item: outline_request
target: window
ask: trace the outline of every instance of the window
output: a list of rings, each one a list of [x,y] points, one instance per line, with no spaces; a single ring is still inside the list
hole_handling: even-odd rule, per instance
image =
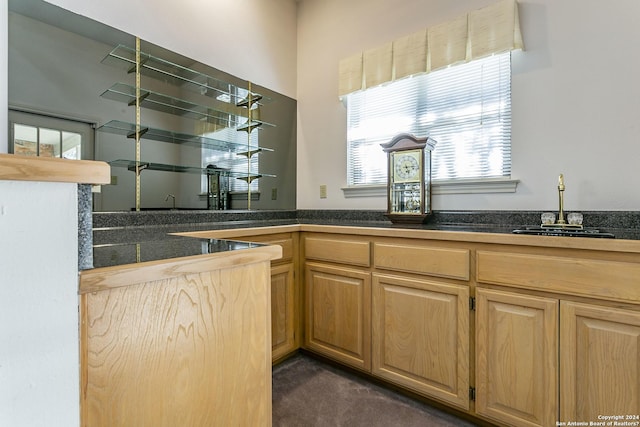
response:
[[[14,154],[29,156],[54,157],[58,157],[77,160],[81,159],[81,135],[76,133],[66,132],[53,129],[41,128],[15,123],[13,125],[13,146]]]
[[[386,183],[386,155],[379,146],[400,132],[408,132],[420,137],[430,136],[438,142],[432,156],[432,180],[451,180],[511,177],[511,53],[504,53],[412,77],[347,95],[347,184],[353,186]]]
[[[48,157],[54,157],[79,160],[93,158],[93,126],[87,123],[40,114],[25,112],[9,109],[10,133],[10,152],[18,155]]]

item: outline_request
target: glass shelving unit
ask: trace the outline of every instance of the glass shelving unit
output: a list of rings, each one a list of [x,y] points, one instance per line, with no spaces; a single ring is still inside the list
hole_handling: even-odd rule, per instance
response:
[[[223,172],[227,176],[243,180],[249,183],[263,177],[276,177],[272,174],[252,172],[250,159],[261,152],[273,152],[271,148],[261,147],[251,143],[251,132],[276,125],[258,119],[259,107],[271,103],[271,99],[252,91],[250,81],[246,89],[221,80],[171,61],[140,51],[138,38],[135,49],[118,44],[101,62],[123,68],[129,73],[136,73],[136,86],[118,82],[102,93],[101,97],[136,107],[136,124],[113,120],[102,126],[97,130],[136,139],[136,161],[119,159],[108,162],[115,167],[123,167],[136,173],[136,206],[139,206],[139,176],[142,171],[149,170],[210,175]],[[247,173],[233,172],[228,170],[144,162],[139,157],[141,139],[209,148],[221,152],[232,153],[247,158]],[[211,124],[218,128],[228,128],[247,133],[247,144],[143,126],[140,120],[139,108],[156,111]],[[140,83],[140,74],[193,92],[187,100],[142,87]],[[247,191],[248,208],[250,209],[251,189],[250,184]]]

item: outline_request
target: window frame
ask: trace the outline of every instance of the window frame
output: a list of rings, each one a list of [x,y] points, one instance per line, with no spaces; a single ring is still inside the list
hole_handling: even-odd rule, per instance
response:
[[[512,71],[511,62],[511,52],[505,52],[502,58],[497,58],[498,62],[503,60],[505,55],[508,55],[509,79],[508,94],[509,98],[507,126],[504,130],[505,124],[501,122],[500,138],[508,144],[507,151],[501,151],[507,155],[506,159],[507,163],[500,163],[503,175],[494,175],[479,177],[444,179],[432,178],[432,194],[457,194],[480,193],[515,192],[519,180],[512,179],[511,172],[512,152],[511,123],[512,111],[510,106],[511,98],[511,79]],[[352,178],[350,169],[359,159],[352,159],[350,151],[352,147],[347,135],[347,185],[342,188],[345,198],[356,197],[377,197],[386,195],[386,183],[349,184]],[[349,132],[350,121],[348,100],[346,96],[343,101],[347,110],[347,132]],[[487,172],[491,165],[485,163],[484,169],[478,172]],[[380,168],[378,164],[376,176],[380,179]],[[425,98],[420,97],[416,102],[423,102]],[[441,123],[436,122],[434,127],[436,130]],[[416,114],[425,114],[423,110]],[[486,97],[483,91],[482,100]]]

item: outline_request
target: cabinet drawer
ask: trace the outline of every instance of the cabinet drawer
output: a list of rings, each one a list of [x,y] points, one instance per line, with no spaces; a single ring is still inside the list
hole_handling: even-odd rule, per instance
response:
[[[636,263],[564,257],[527,254],[517,254],[488,251],[477,251],[477,278],[478,282],[519,287],[593,297],[597,297],[612,300],[640,303],[640,295],[638,288],[640,273],[640,264]]]
[[[463,280],[469,280],[469,250],[463,249],[438,248],[389,243],[374,243],[374,267],[412,273],[425,274]]]
[[[370,267],[370,245],[368,241],[346,240],[310,237],[306,237],[304,242],[305,256],[306,259],[311,259],[328,261],[346,264]]]
[[[280,245],[282,248],[282,257],[274,261],[278,262],[278,263],[291,261],[293,258],[294,248],[293,239],[290,234],[271,234],[273,235],[253,236],[246,238],[240,238],[237,240],[242,240],[265,244],[276,245]]]

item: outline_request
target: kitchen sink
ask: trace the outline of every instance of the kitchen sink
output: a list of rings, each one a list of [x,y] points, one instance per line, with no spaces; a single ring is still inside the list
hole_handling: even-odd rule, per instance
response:
[[[525,227],[518,229],[514,229],[511,233],[518,234],[533,235],[554,236],[577,237],[611,238],[616,238],[613,234],[601,231],[599,229],[591,228],[569,229],[538,227]]]

